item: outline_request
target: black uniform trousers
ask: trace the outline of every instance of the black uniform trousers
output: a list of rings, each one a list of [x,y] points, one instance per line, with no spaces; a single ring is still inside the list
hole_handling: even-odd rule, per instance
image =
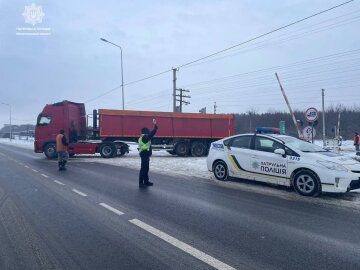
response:
[[[150,157],[148,155],[144,154],[145,155],[140,155],[141,157],[141,167],[139,177],[139,184],[145,184],[149,182],[149,175],[148,177],[149,169],[149,165]]]

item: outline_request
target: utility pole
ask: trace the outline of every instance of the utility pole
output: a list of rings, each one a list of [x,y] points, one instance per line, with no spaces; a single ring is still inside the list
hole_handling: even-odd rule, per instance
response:
[[[218,106],[216,104],[216,100],[214,103],[214,114],[216,114],[216,110]]]
[[[340,123],[341,113],[339,110],[338,118],[337,131],[337,136],[339,140],[340,138]]]
[[[176,77],[176,73],[177,69],[175,68],[171,69],[173,70],[173,112],[176,112],[176,89],[177,91],[176,86],[176,82],[177,78]]]
[[[302,135],[299,128],[294,114],[291,107],[284,90],[282,86],[278,76],[276,72],[275,74],[280,87],[282,93],[287,105],[289,110],[292,117],[293,122],[297,130],[299,138],[302,138]]]
[[[324,101],[324,95],[325,97],[324,91],[326,90],[322,89],[322,115],[323,129],[322,131],[323,135],[322,133],[323,137],[323,147],[327,146],[326,145],[326,144],[325,140],[326,136],[325,132],[326,134],[325,121],[325,116]]]
[[[189,101],[185,101],[184,98],[190,98],[192,97],[188,95],[184,95],[184,92],[190,92],[190,90],[186,90],[181,88],[179,89],[177,89],[175,90],[180,92],[180,94],[176,94],[177,98],[178,97],[180,98],[175,100],[178,101],[179,101],[179,112],[182,112],[182,108],[183,104],[187,105],[191,103]]]
[[[253,112],[249,111],[249,132],[252,132],[252,113]]]

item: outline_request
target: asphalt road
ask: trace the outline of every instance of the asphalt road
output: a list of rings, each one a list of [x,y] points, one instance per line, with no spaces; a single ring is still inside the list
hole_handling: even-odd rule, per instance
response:
[[[138,171],[104,164],[78,162],[71,158],[66,172],[57,171],[56,161],[49,161],[29,150],[0,144],[0,269],[214,269],[360,269],[360,212],[350,209],[316,204],[302,200],[292,200],[236,189],[205,180],[179,178],[151,173],[151,179],[155,185],[146,189],[139,190],[137,181]]]

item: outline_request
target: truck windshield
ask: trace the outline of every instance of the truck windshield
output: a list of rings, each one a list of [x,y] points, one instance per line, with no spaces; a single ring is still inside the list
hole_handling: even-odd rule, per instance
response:
[[[51,117],[49,116],[39,115],[37,121],[37,125],[40,126],[44,126],[50,124],[51,120]]]
[[[326,150],[321,147],[311,143],[292,137],[282,137],[281,140],[285,142],[286,145],[291,147],[292,148],[299,150],[303,152],[324,152],[328,151]]]

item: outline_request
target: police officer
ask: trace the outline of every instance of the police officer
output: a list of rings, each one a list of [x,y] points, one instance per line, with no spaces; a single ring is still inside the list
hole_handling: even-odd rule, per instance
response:
[[[141,129],[141,133],[142,133],[139,139],[138,140],[138,144],[139,144],[138,148],[141,159],[141,167],[139,175],[139,188],[142,188],[153,185],[153,183],[149,181],[149,175],[148,177],[149,170],[149,166],[150,156],[152,155],[151,140],[154,136],[156,133],[158,128],[156,124],[156,120],[154,119],[153,118],[154,128],[151,132],[149,129],[145,127]]]
[[[58,165],[59,171],[61,171],[66,170],[65,166],[69,157],[67,149],[68,144],[64,133],[64,130],[60,130],[58,135],[56,137],[56,150],[58,154]]]

